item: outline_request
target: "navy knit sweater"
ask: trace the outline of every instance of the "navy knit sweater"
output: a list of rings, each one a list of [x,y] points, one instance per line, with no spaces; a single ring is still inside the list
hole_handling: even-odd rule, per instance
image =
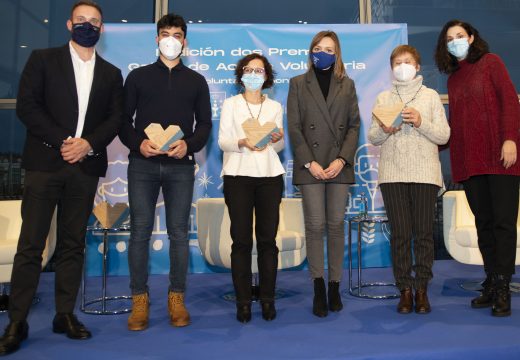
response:
[[[164,161],[182,164],[190,164],[194,163],[193,153],[200,151],[205,146],[212,128],[209,89],[206,81],[203,76],[183,65],[182,61],[176,66],[170,70],[159,58],[155,63],[135,69],[128,76],[124,85],[125,103],[125,120],[119,135],[121,140],[130,150],[130,156],[144,158],[140,152],[140,145],[147,137],[143,130],[151,123],[159,123],[165,128],[169,125],[177,125],[182,129],[187,146],[187,155],[180,160],[162,155],[148,158],[153,161]]]

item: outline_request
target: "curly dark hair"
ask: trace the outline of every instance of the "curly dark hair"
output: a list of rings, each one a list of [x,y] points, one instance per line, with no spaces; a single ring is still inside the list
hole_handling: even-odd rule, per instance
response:
[[[255,53],[246,56],[239,60],[236,67],[235,71],[236,83],[244,88],[244,85],[241,79],[244,73],[243,68],[249,64],[252,60],[257,59],[261,60],[263,62],[265,71],[266,79],[261,89],[266,89],[271,88],[274,84],[274,80],[276,73],[273,69],[271,65],[265,56]]]
[[[157,32],[158,36],[161,30],[162,29],[168,29],[173,27],[180,28],[184,33],[184,38],[188,37],[187,36],[187,25],[183,17],[179,15],[172,13],[168,14],[167,14],[160,18],[160,19],[157,23],[156,28],[157,26]]]
[[[439,34],[434,57],[437,66],[440,72],[450,74],[458,70],[459,66],[457,58],[448,52],[447,45],[447,31],[454,26],[459,26],[465,29],[469,36],[473,35],[474,39],[470,45],[466,59],[470,63],[476,63],[481,57],[489,52],[489,47],[487,42],[480,37],[478,30],[468,23],[460,20],[455,19],[447,22]]]

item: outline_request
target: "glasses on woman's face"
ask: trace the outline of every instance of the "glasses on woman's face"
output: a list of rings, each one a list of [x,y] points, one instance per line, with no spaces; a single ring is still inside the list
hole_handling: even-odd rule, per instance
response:
[[[247,66],[243,67],[244,74],[250,74],[254,72],[255,74],[262,75],[265,73],[265,69],[263,68],[254,68]]]

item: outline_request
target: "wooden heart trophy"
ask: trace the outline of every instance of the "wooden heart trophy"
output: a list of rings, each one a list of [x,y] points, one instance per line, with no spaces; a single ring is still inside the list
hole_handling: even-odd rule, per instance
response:
[[[261,148],[265,146],[270,142],[271,138],[271,134],[279,132],[279,128],[277,126],[274,122],[267,122],[262,126],[257,119],[251,118],[242,123],[242,128],[247,138],[252,145],[258,148]]]
[[[391,127],[396,128],[400,126],[402,122],[402,118],[401,113],[405,106],[401,101],[395,104],[388,106],[379,106],[375,107],[372,111],[373,116],[376,118],[379,123],[384,125],[387,127]]]
[[[144,131],[150,140],[162,151],[168,151],[171,144],[178,140],[183,138],[184,134],[178,125],[169,125],[165,130],[161,125],[157,123],[150,123]]]
[[[127,203],[117,203],[113,206],[106,201],[102,201],[93,209],[93,213],[103,229],[112,229],[121,227],[122,225],[127,219],[129,215],[129,209]]]

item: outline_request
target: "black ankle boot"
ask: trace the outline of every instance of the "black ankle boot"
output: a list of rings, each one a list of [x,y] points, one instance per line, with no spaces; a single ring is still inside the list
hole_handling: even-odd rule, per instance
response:
[[[276,307],[275,309],[274,301],[271,301],[267,302],[261,302],[262,316],[264,320],[269,321],[274,320],[276,317]]]
[[[511,280],[511,276],[503,275],[497,275],[496,289],[496,293],[494,299],[492,307],[492,315],[495,316],[500,317],[511,316],[511,295],[509,286]]]
[[[488,274],[485,280],[482,284],[483,288],[481,294],[477,297],[471,300],[471,308],[483,308],[492,306],[495,294],[496,288],[496,274],[490,273],[492,274]]]
[[[329,310],[333,312],[338,312],[342,310],[343,306],[341,299],[341,296],[339,290],[339,288],[340,282],[330,281],[328,283],[328,298]]]
[[[247,323],[252,320],[251,319],[251,304],[237,304],[236,306],[237,310],[236,317],[237,321],[241,322],[242,323]]]
[[[313,310],[313,314],[319,317],[325,317],[328,315],[327,298],[326,292],[325,283],[323,278],[314,278],[314,289]]]

